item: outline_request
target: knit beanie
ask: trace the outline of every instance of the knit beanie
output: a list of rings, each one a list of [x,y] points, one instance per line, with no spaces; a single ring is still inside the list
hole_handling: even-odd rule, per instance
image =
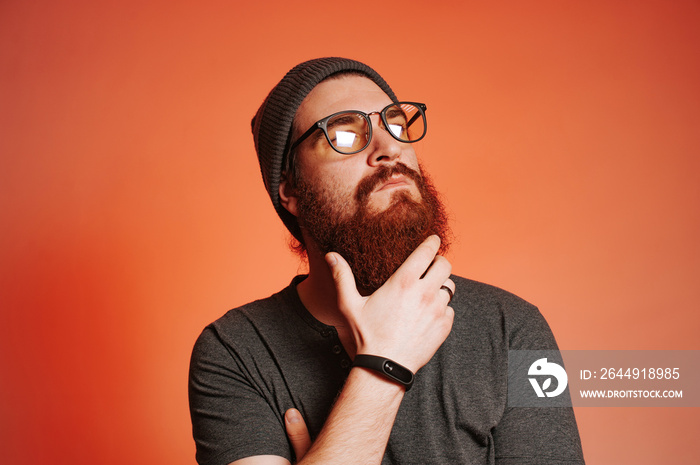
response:
[[[309,60],[294,67],[284,77],[270,92],[251,121],[255,146],[265,187],[276,211],[286,226],[297,239],[301,240],[301,234],[295,217],[279,204],[279,182],[290,143],[293,119],[300,104],[316,85],[331,75],[343,72],[358,72],[365,75],[374,82],[396,103],[397,99],[390,87],[377,72],[363,63],[349,59],[334,57]]]

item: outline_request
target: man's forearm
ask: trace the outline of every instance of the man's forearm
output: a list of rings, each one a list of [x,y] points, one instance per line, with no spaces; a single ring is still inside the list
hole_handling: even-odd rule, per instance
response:
[[[307,454],[297,463],[301,465],[324,464],[377,464],[381,463],[394,421],[405,391],[403,387],[369,370],[361,368],[353,368],[318,437]]]

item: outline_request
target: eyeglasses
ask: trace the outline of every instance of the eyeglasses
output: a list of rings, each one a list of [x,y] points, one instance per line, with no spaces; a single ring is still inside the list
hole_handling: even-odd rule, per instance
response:
[[[322,130],[329,144],[336,152],[347,155],[358,153],[368,146],[372,137],[372,125],[370,115],[379,114],[382,127],[395,139],[401,142],[408,143],[417,142],[425,136],[427,129],[425,113],[427,106],[421,103],[411,102],[398,102],[389,105],[380,111],[366,113],[356,110],[351,110],[335,113],[318,121],[294,142],[290,148],[290,153],[302,142],[318,129]]]

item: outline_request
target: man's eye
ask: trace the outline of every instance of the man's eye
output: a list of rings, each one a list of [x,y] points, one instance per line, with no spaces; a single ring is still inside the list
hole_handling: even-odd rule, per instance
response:
[[[335,130],[335,136],[332,140],[332,142],[336,147],[343,148],[348,148],[353,146],[359,138],[359,136],[355,131]]]
[[[398,138],[403,138],[403,135],[405,131],[405,127],[402,125],[397,124],[393,124],[389,123],[389,129],[394,136]]]

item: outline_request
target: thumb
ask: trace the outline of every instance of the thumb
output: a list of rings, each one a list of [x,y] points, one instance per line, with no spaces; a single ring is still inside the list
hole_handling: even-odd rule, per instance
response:
[[[335,285],[338,299],[338,304],[342,312],[346,309],[350,303],[361,297],[357,290],[353,273],[349,265],[341,255],[335,252],[331,252],[325,255],[326,261],[330,268]]]
[[[296,458],[296,462],[299,462],[308,451],[311,445],[311,441],[306,424],[305,423],[302,416],[298,410],[292,408],[286,411],[285,416],[285,422],[286,430],[289,440],[292,445]]]

